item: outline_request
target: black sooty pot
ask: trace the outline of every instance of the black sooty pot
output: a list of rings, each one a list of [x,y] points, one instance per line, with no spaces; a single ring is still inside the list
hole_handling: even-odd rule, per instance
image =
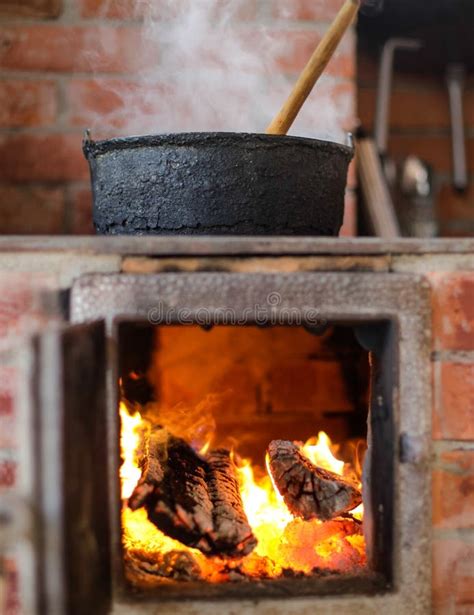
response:
[[[124,138],[95,142],[86,137],[84,144],[84,153],[90,164],[94,202],[94,223],[99,234],[222,235],[306,235],[337,236],[343,220],[344,196],[348,165],[353,155],[351,147],[330,142],[298,137],[233,133],[184,133]]]

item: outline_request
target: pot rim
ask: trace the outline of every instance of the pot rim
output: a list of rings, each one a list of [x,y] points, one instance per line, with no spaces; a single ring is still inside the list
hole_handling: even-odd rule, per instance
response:
[[[145,146],[187,146],[195,144],[207,145],[222,144],[232,141],[234,146],[262,145],[270,149],[276,147],[291,145],[299,145],[321,150],[326,149],[342,155],[349,160],[354,157],[354,147],[339,143],[320,139],[289,135],[272,135],[264,133],[224,132],[190,132],[154,134],[114,138],[96,141],[92,141],[90,130],[84,132],[83,149],[84,154],[87,159],[113,151],[125,149],[135,149]]]

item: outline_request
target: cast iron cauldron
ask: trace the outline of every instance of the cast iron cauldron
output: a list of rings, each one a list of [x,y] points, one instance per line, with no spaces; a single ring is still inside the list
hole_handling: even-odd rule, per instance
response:
[[[343,220],[344,195],[348,165],[353,155],[352,148],[335,143],[307,138],[258,134],[224,133],[183,133],[123,138],[94,142],[86,135],[83,148],[90,165],[94,202],[94,224],[99,234],[222,235],[304,235],[337,236]]]

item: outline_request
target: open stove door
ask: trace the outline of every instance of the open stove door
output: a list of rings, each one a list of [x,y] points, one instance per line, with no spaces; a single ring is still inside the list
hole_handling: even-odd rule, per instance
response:
[[[32,339],[20,351],[21,392],[19,402],[20,427],[19,440],[21,444],[18,483],[18,497],[12,507],[14,514],[13,525],[17,526],[16,550],[20,581],[19,592],[23,613],[39,615],[84,615],[88,613],[101,614],[109,611],[111,586],[107,487],[108,473],[106,406],[106,352],[105,329],[102,321],[76,326],[69,326],[44,333]]]

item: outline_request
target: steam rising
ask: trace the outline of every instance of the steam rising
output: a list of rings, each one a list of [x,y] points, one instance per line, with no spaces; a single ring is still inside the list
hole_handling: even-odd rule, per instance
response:
[[[134,64],[140,67],[127,87],[122,82],[97,77],[98,82],[111,101],[109,113],[87,117],[91,127],[109,135],[121,135],[195,131],[218,131],[263,132],[289,93],[297,75],[283,74],[281,66],[291,52],[292,39],[285,35],[289,22],[277,22],[269,29],[267,16],[271,11],[267,0],[257,2],[256,14],[246,21],[250,3],[246,0],[164,0],[146,3],[141,0],[136,5],[137,14],[142,18],[140,44],[135,53]],[[342,141],[351,112],[351,96],[347,96],[348,84],[329,76],[321,79],[293,128],[292,133]],[[308,35],[314,34],[315,46],[324,28],[318,24],[307,23]],[[351,43],[350,34],[345,46]]]

